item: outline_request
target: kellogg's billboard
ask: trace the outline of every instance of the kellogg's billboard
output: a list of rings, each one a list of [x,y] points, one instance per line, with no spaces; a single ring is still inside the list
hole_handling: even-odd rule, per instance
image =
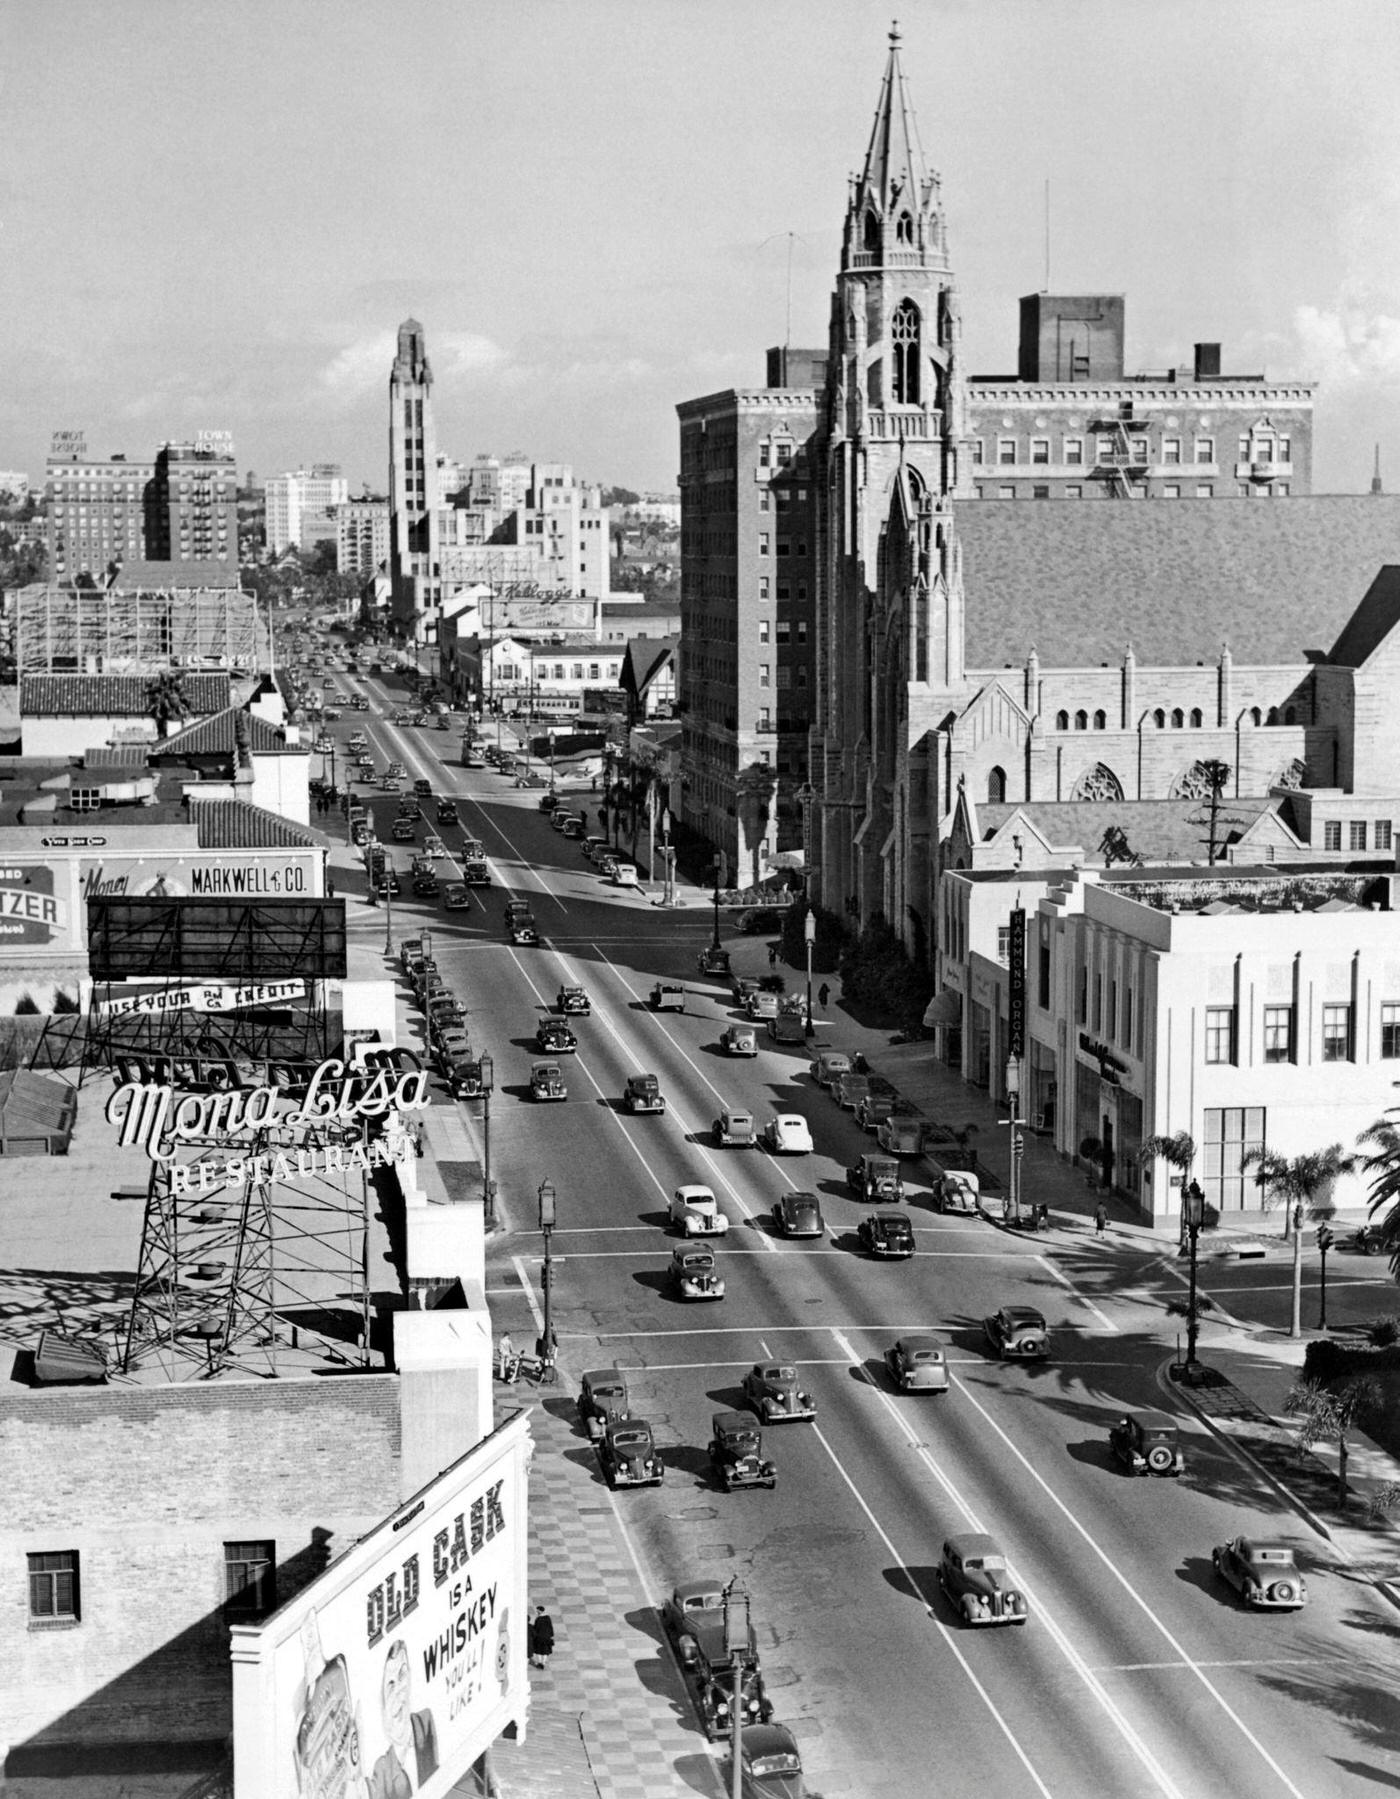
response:
[[[262,1625],[233,1627],[235,1799],[368,1799],[382,1795],[445,1796],[513,1719],[524,1725],[529,1702],[526,1670],[526,1479],[531,1442],[524,1414],[508,1421],[407,1502]]]

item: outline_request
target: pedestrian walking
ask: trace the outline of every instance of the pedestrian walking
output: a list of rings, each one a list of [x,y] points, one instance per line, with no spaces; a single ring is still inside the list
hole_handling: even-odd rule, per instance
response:
[[[777,944],[771,944],[768,951],[768,963],[770,968],[775,968],[777,963]]]
[[[504,1382],[510,1382],[514,1377],[514,1368],[517,1360],[512,1339],[508,1332],[503,1332],[499,1340],[497,1351],[497,1367],[498,1377]]]
[[[590,792],[596,794],[597,788],[597,778],[596,774],[590,777]]]
[[[531,1664],[538,1668],[544,1668],[555,1647],[555,1629],[552,1619],[542,1605],[536,1607],[534,1617],[529,1624],[529,1649]]]
[[[824,1012],[827,1008],[830,991],[827,983],[823,982],[819,988],[817,996],[819,1005]]]
[[[1097,1237],[1103,1237],[1105,1233],[1108,1219],[1106,1207],[1101,1201],[1096,1208],[1094,1216],[1096,1233]]]

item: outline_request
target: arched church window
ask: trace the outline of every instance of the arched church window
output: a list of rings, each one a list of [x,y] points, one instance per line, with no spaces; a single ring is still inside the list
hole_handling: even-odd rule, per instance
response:
[[[1081,709],[1075,713],[1074,726],[1075,730],[1082,731],[1088,729],[1088,719],[1087,712]]]
[[[1106,713],[1101,709],[1095,711],[1093,721],[1093,729],[1101,731],[1106,729]]]
[[[1255,707],[1250,710],[1249,717],[1251,724],[1255,727],[1259,727],[1262,723],[1262,715],[1260,707]]]
[[[913,220],[910,214],[906,211],[900,213],[896,226],[896,240],[903,245],[912,245],[914,238]]]
[[[1284,724],[1290,726],[1296,724],[1296,715],[1295,710],[1291,705],[1285,709],[1283,720]]]
[[[1203,720],[1203,715],[1201,709],[1197,708],[1193,708],[1190,714],[1190,724],[1191,728],[1196,729],[1202,728]]]
[[[988,802],[994,804],[1004,803],[1006,798],[1006,773],[1000,766],[995,766],[989,771],[988,780]]]
[[[878,216],[871,210],[865,215],[864,224],[864,247],[867,252],[878,252],[880,245],[880,224]]]
[[[895,310],[891,324],[891,399],[896,404],[918,405],[920,399],[920,316],[916,306],[906,297]]]
[[[1279,723],[1279,712],[1277,707],[1270,707],[1268,715],[1268,724],[1273,727]]]
[[[1120,802],[1123,797],[1122,787],[1115,774],[1103,764],[1099,762],[1084,772],[1076,783],[1071,794],[1071,799],[1077,802]]]
[[[1180,729],[1184,727],[1184,715],[1182,709],[1178,708],[1172,710],[1171,719],[1171,724],[1173,729]]]
[[[1059,710],[1056,715],[1056,729],[1062,731],[1067,731],[1069,728],[1069,713],[1065,710]]]
[[[1164,709],[1158,708],[1153,712],[1153,720],[1155,728],[1159,729],[1164,729],[1166,725],[1166,717]]]

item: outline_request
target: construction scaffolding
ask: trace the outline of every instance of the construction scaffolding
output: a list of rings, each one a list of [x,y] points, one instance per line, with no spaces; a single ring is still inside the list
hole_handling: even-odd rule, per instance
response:
[[[123,590],[86,590],[34,584],[17,593],[17,660],[19,674],[70,673],[100,674],[147,673],[163,670],[253,670],[267,660],[268,644],[259,628],[255,597],[232,588],[178,587]]]

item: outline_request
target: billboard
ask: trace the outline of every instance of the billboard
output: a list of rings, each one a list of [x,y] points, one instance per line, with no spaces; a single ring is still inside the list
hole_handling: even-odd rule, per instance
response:
[[[67,897],[56,893],[52,868],[43,863],[12,861],[0,867],[0,946],[48,944],[58,939],[68,939],[72,928],[72,911]]]
[[[366,1799],[369,1794],[443,1799],[511,1720],[525,1724],[529,1693],[526,1669],[526,1536],[527,1470],[531,1447],[526,1414],[514,1416],[399,1508],[262,1624],[233,1627],[235,1799]]]

